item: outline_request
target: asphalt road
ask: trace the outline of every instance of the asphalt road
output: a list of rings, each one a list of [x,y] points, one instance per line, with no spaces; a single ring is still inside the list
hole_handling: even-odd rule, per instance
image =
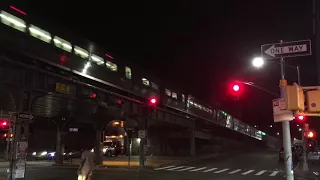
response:
[[[239,152],[222,155],[208,159],[184,164],[177,164],[165,165],[159,168],[144,170],[121,168],[98,168],[93,174],[93,180],[103,180],[107,179],[116,180],[139,180],[143,179],[154,180],[210,180],[214,179],[219,180],[249,180],[257,180],[255,179],[264,180],[277,180],[284,179],[283,165],[278,163],[277,151],[260,151],[258,152]],[[27,169],[26,180],[77,180],[76,169],[75,167],[55,167],[43,165],[44,166],[36,165],[29,165]],[[0,171],[0,176],[4,177],[4,171]]]

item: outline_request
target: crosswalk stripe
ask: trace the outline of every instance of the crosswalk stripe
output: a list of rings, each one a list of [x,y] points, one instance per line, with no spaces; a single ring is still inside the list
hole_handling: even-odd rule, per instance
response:
[[[228,173],[230,174],[234,174],[242,170],[240,169],[235,170]]]
[[[242,175],[246,175],[249,174],[255,170],[249,170],[243,173],[242,174]]]
[[[196,168],[197,167],[188,167],[186,168],[185,168],[177,170],[178,171],[184,171]]]
[[[274,171],[273,173],[268,176],[274,176],[280,171]]]
[[[191,170],[189,171],[192,172],[199,171],[207,168],[208,167],[201,167],[203,168],[199,168]]]
[[[219,173],[224,172],[230,169],[227,168],[225,169],[224,169],[214,172],[215,173]]]
[[[208,172],[216,170],[218,168],[213,168],[209,169],[202,172]]]
[[[259,172],[254,175],[261,175],[267,171],[265,170],[263,170]]]
[[[161,170],[174,167],[176,166],[165,166],[167,167],[162,167],[154,169],[155,170]]]
[[[171,169],[167,169],[165,170],[171,171],[183,168],[185,168],[185,166],[178,166],[180,167],[169,168]]]

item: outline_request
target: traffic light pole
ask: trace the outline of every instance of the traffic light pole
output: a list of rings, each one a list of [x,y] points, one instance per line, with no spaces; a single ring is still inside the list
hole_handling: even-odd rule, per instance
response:
[[[294,180],[293,174],[292,159],[291,140],[290,127],[289,120],[282,122],[283,138],[283,145],[285,156],[284,160],[285,162],[285,168],[286,176],[286,180]],[[287,83],[285,79],[285,71],[284,67],[285,65],[284,58],[281,58],[280,61],[281,69],[281,73],[280,88],[281,98],[285,98],[285,93],[286,93],[285,89],[287,85]]]
[[[306,131],[305,127],[306,123],[303,123],[302,132],[301,130],[302,138],[303,153],[302,157],[303,155],[302,170],[305,171],[309,171],[308,165],[307,162],[306,145],[305,138],[304,133],[305,135],[305,129]],[[300,70],[299,66],[296,67],[297,71],[298,85],[301,86],[300,71]]]

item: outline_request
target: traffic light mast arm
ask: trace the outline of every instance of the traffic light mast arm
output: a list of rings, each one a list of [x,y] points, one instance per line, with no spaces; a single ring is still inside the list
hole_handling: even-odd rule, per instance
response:
[[[252,82],[238,81],[237,82],[248,85],[249,86],[251,86],[263,91],[267,93],[275,96],[277,97],[281,96],[278,94],[273,92],[261,87],[256,85]]]

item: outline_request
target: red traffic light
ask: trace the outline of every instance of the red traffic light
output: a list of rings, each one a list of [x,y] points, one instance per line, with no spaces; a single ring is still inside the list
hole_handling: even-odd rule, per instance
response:
[[[154,104],[158,101],[154,98],[153,98],[150,100],[151,104]]]
[[[303,115],[299,115],[298,118],[300,120],[304,120],[304,116]]]
[[[152,96],[149,100],[149,104],[154,105],[156,105],[158,102],[157,98],[153,97]]]
[[[94,93],[89,97],[94,98],[98,97],[97,96],[97,95],[98,94]]]
[[[305,116],[300,114],[301,115],[297,115],[295,118],[299,121],[305,121],[306,117]]]
[[[234,84],[236,85],[233,85],[232,89],[234,90],[232,91],[238,92],[240,90],[240,86],[238,84]]]
[[[1,122],[0,120],[0,124],[2,128],[6,128],[10,125],[9,124],[7,120],[2,120]]]

